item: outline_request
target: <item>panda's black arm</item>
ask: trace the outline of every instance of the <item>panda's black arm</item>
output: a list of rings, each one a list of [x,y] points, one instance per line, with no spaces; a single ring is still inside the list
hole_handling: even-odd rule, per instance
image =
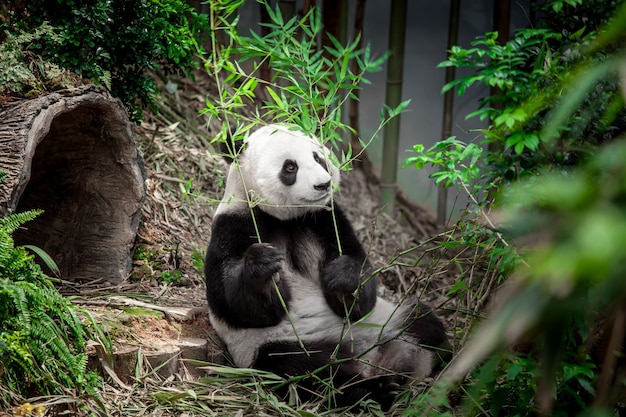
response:
[[[212,235],[205,260],[205,271],[208,301],[212,311],[223,320],[235,327],[265,327],[277,324],[286,315],[280,299],[287,302],[289,298],[288,286],[279,281],[277,285],[281,295],[276,292],[274,277],[278,275],[284,255],[270,244],[258,243],[255,237],[255,229],[249,216],[241,216],[229,214],[221,214],[215,217],[212,228]]]
[[[339,206],[335,204],[333,209],[334,213],[330,211],[320,212],[318,220],[318,231],[325,243],[326,255],[321,271],[321,284],[327,302],[333,311],[341,317],[345,317],[348,311],[350,320],[357,320],[361,318],[372,310],[376,301],[376,277],[372,276],[373,268],[367,259],[367,255],[358,239],[350,222]]]

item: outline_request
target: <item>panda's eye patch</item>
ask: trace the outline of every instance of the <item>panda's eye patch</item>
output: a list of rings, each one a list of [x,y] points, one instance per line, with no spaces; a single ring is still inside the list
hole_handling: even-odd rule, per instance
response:
[[[319,156],[319,154],[315,152],[313,152],[313,157],[316,162],[326,171],[328,172],[328,168],[327,168],[325,160]]]
[[[283,166],[279,175],[279,178],[282,183],[287,186],[290,186],[294,184],[296,180],[298,168],[296,161],[288,159],[284,161]]]
[[[286,160],[283,166],[283,170],[288,173],[290,173],[297,172],[298,168],[297,163],[294,161],[290,160]]]

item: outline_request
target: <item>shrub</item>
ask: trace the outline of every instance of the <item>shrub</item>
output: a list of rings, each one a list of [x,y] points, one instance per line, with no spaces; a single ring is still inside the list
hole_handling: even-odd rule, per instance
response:
[[[141,119],[141,104],[151,104],[153,95],[157,92],[154,81],[147,71],[160,69],[166,72],[187,75],[197,66],[196,55],[201,49],[198,40],[207,23],[205,16],[196,13],[193,8],[181,0],[91,0],[85,1],[63,0],[30,0],[19,4],[14,10],[4,12],[8,23],[0,24],[0,28],[11,32],[30,31],[46,22],[53,26],[63,41],[57,42],[52,36],[45,36],[30,47],[33,52],[58,65],[93,81],[105,85],[131,109],[133,118]]]
[[[563,24],[567,29],[560,34],[550,29],[523,30],[504,46],[498,45],[491,34],[479,38],[470,49],[456,48],[447,64],[473,67],[476,72],[457,80],[446,89],[457,87],[461,93],[475,82],[500,88],[503,94],[486,98],[475,115],[491,118],[484,135],[487,142],[499,144],[494,152],[450,138],[427,150],[417,144],[407,164],[418,168],[431,163],[439,169],[433,177],[442,184],[456,183],[469,193],[473,211],[458,223],[471,232],[456,234],[454,244],[472,247],[482,256],[486,255],[507,280],[513,275],[505,269],[501,249],[514,246],[508,243],[519,237],[530,238],[536,245],[515,248],[519,265],[495,315],[478,326],[470,341],[434,387],[415,401],[415,414],[424,415],[430,406],[445,411],[452,407],[441,393],[459,392],[457,398],[467,415],[585,415],[590,416],[621,415],[624,385],[623,374],[623,321],[626,316],[623,242],[626,237],[626,144],[624,134],[624,100],[616,75],[626,52],[623,48],[626,7],[616,8],[616,2],[591,2],[595,7],[606,6],[602,14],[595,9],[595,15],[606,17],[607,10],[618,9],[607,25],[582,37],[584,27],[571,34],[572,21]],[[582,1],[549,1],[544,11],[550,17]],[[500,208],[500,223],[496,224],[489,214],[493,207]],[[501,244],[479,245],[495,236]],[[491,105],[501,99],[502,107]],[[477,212],[481,221],[474,221]]]
[[[456,45],[450,50],[449,59],[439,65],[467,68],[474,71],[444,86],[443,92],[456,88],[458,94],[462,96],[472,85],[481,84],[488,88],[498,87],[498,93],[486,97],[480,101],[480,109],[466,116],[489,120],[489,127],[481,132],[484,136],[484,142],[493,145],[485,155],[486,169],[484,173],[488,180],[512,181],[534,174],[542,168],[562,169],[580,164],[600,146],[626,130],[626,113],[616,71],[604,68],[612,55],[618,50],[618,43],[594,47],[594,41],[602,31],[593,27],[607,21],[609,13],[615,10],[615,2],[596,9],[596,19],[587,26],[580,19],[587,9],[575,14],[569,9],[557,8],[560,13],[554,11],[555,4],[564,2],[551,2],[553,7],[545,8],[546,20],[542,27],[518,30],[504,46],[497,43],[497,33],[489,33],[476,39],[468,49]],[[579,89],[585,78],[577,76],[587,72],[594,88],[588,89],[580,88],[580,104],[574,107],[566,120],[562,120],[550,127],[545,124],[558,110],[566,107],[564,91]],[[557,21],[556,15],[560,17],[559,23],[571,28],[578,21],[578,29],[574,33],[549,24]]]
[[[75,75],[44,59],[39,55],[35,54],[29,49],[33,43],[39,42],[44,36],[51,42],[60,43],[61,39],[49,24],[45,23],[29,32],[7,33],[5,39],[0,45],[0,71],[3,75],[0,79],[0,95],[29,97],[38,95],[48,89],[70,88],[75,81]]]

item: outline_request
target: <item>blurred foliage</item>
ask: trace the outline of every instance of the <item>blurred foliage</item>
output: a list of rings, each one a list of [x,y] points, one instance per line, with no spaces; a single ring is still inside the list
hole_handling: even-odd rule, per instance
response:
[[[486,357],[504,341],[517,347],[517,351],[493,355],[477,370],[471,373],[466,406],[474,414],[483,414],[476,404],[491,411],[492,415],[525,415],[546,414],[568,416],[577,415],[588,410],[592,404],[599,410],[626,409],[626,364],[623,359],[625,329],[623,319],[626,312],[626,252],[623,247],[626,237],[626,137],[604,147],[583,166],[571,173],[548,172],[514,185],[506,201],[505,220],[508,229],[506,236],[512,239],[533,236],[535,240],[524,257],[529,267],[519,268],[512,284],[514,289],[494,315],[480,327],[466,351],[474,360]]]
[[[476,39],[471,48],[454,47],[444,65],[472,68],[474,72],[447,85],[444,90],[455,88],[461,95],[475,83],[494,88],[494,94],[482,100],[478,110],[470,115],[489,121],[482,133],[489,150],[451,138],[428,149],[416,144],[413,156],[407,157],[407,166],[435,165],[439,171],[431,176],[441,185],[458,185],[469,194],[471,209],[456,225],[456,244],[480,249],[477,260],[501,270],[503,253],[511,260],[510,250],[517,254],[517,267],[501,273],[506,280],[490,318],[479,324],[468,342],[432,388],[414,401],[414,415],[457,412],[460,406],[465,415],[517,415],[593,416],[622,415],[626,407],[626,363],[623,356],[626,339],[626,154],[624,86],[620,84],[620,75],[625,73],[626,9],[621,1],[610,2],[570,0],[542,2],[539,9],[543,26],[519,31],[504,45],[499,45],[493,33]],[[497,223],[492,214],[493,207],[500,208]],[[494,242],[488,246],[480,246],[480,242]]]
[[[191,75],[191,71],[197,67],[197,54],[202,51],[198,43],[201,32],[207,25],[206,16],[197,14],[194,9],[182,0],[30,0],[0,3],[0,42],[18,33],[31,32],[46,22],[55,29],[56,36],[46,35],[38,38],[28,45],[28,50],[44,59],[94,82],[105,85],[128,106],[134,119],[141,119],[141,105],[152,104],[152,96],[158,92],[148,70],[161,70],[182,75]]]

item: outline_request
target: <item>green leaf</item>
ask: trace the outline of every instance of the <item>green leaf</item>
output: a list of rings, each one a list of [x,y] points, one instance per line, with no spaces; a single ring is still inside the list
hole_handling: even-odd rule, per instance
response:
[[[554,12],[558,13],[562,10],[563,6],[563,1],[555,1],[552,3],[552,7],[554,11]]]
[[[523,371],[524,367],[518,362],[513,362],[509,367],[507,371],[506,377],[508,381],[512,381],[516,379],[519,374]]]
[[[449,296],[463,291],[463,292],[468,290],[467,286],[464,281],[460,280],[459,280],[446,292],[446,296]]]
[[[274,102],[279,108],[284,110],[285,106],[283,102],[276,92],[269,86],[266,86],[266,90],[271,97]]]
[[[592,395],[595,395],[595,388],[590,381],[583,379],[578,379],[577,381],[580,386],[587,392]]]
[[[30,250],[36,254],[43,261],[46,266],[58,276],[60,276],[60,269],[50,255],[42,249],[37,246],[31,245],[23,245],[23,247]]]
[[[404,101],[399,104],[394,108],[388,108],[388,113],[390,118],[394,117],[398,115],[404,111],[409,105],[411,101],[411,99],[409,99]]]

